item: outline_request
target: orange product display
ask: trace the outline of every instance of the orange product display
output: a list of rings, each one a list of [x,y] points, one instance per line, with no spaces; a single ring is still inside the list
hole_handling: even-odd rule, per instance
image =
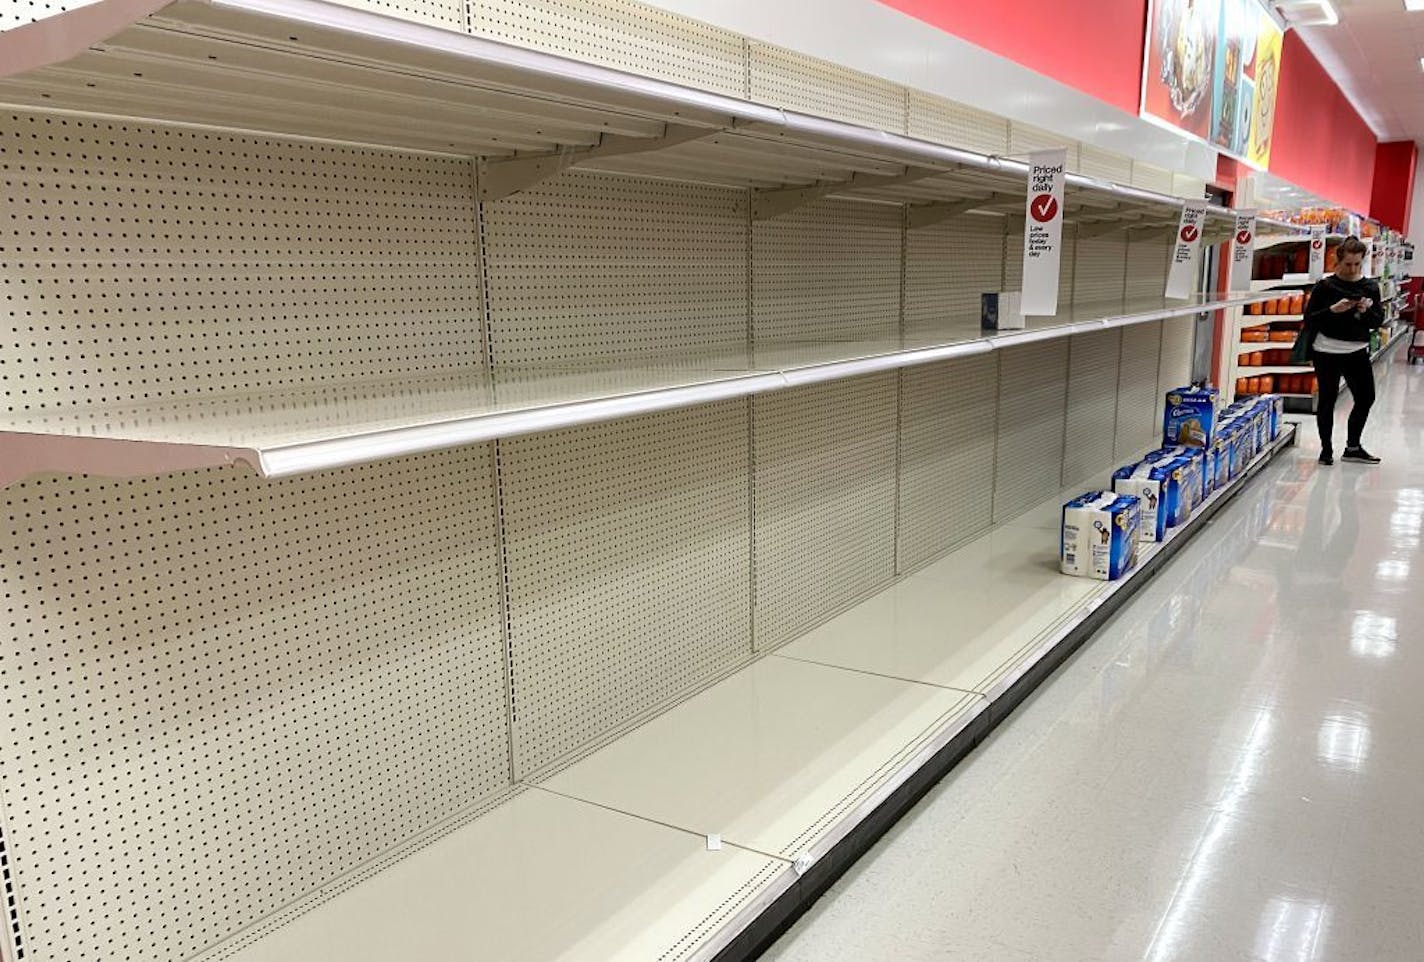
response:
[[[1285,329],[1287,330],[1274,330],[1268,333],[1268,341],[1275,343],[1293,343],[1298,335],[1296,330]]]
[[[1247,308],[1248,313],[1252,315],[1261,315],[1263,312],[1263,302],[1254,302],[1249,304]]]
[[[1242,342],[1249,343],[1268,342],[1271,338],[1272,333],[1264,328],[1250,328],[1243,329],[1241,337]]]

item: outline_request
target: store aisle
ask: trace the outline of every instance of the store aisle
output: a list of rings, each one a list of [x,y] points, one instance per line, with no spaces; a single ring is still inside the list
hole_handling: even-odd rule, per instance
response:
[[[773,962],[896,960],[1388,960],[1424,958],[1424,764],[1424,554],[1424,369],[1405,367],[1401,355],[1381,373],[1380,399],[1365,443],[1386,459],[1384,466],[1316,468],[1313,428],[1303,430],[1304,446],[1272,467],[1187,547],[1178,558],[871,851],[764,957]]]

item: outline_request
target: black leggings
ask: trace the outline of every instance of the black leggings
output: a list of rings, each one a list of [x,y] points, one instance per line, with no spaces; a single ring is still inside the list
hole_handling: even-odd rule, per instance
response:
[[[1327,451],[1333,451],[1332,440],[1336,405],[1339,397],[1341,378],[1349,388],[1353,399],[1353,407],[1348,419],[1348,448],[1361,446],[1363,429],[1376,396],[1373,368],[1367,348],[1347,354],[1312,353],[1318,382],[1317,424],[1323,448]]]

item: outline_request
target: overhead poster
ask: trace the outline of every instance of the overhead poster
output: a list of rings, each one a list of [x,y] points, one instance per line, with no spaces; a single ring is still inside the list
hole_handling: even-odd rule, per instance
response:
[[[1283,33],[1256,0],[1152,0],[1149,16],[1141,109],[1143,117],[1168,125],[1260,169],[1268,167],[1274,122]]]

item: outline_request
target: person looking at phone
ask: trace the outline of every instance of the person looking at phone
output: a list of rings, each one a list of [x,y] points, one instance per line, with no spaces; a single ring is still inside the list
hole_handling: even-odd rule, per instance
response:
[[[1317,375],[1318,387],[1317,425],[1322,446],[1320,464],[1334,464],[1333,430],[1342,377],[1350,390],[1354,403],[1348,419],[1348,438],[1342,457],[1344,461],[1377,465],[1381,460],[1367,452],[1362,444],[1362,436],[1376,393],[1369,347],[1372,332],[1384,323],[1379,284],[1363,276],[1363,264],[1368,248],[1358,237],[1350,236],[1338,247],[1336,273],[1322,278],[1313,286],[1304,314],[1306,336],[1310,338],[1310,356]]]

